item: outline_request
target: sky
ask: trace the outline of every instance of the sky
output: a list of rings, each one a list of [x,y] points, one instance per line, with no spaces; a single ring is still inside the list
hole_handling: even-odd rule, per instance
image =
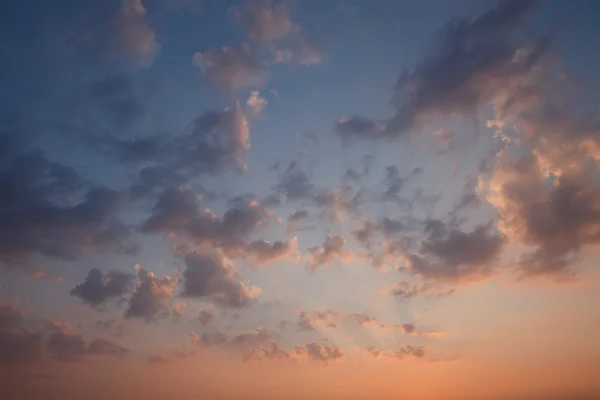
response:
[[[600,400],[600,254],[600,52],[600,3],[590,0],[573,1],[215,0],[7,0],[0,4],[0,395],[8,399],[342,400]]]

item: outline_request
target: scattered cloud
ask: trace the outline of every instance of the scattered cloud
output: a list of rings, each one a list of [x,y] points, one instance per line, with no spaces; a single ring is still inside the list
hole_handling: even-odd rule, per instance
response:
[[[102,305],[108,300],[114,298],[118,299],[133,290],[135,278],[136,279],[135,275],[116,271],[109,271],[104,275],[99,269],[95,268],[90,270],[84,282],[74,287],[70,292],[71,296],[79,297],[83,301],[91,306],[96,308]]]

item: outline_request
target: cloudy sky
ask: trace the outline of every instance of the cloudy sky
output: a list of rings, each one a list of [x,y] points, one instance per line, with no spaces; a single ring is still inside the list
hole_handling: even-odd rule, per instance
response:
[[[600,269],[600,112],[599,2],[593,1],[514,1],[274,0],[240,1],[192,0],[8,0],[0,6],[0,396],[12,400],[237,399],[600,400]]]

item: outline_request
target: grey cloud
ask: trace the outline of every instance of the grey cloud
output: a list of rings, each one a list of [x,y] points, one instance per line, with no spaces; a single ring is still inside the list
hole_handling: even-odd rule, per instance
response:
[[[297,161],[292,161],[284,172],[275,188],[278,192],[286,196],[287,201],[307,199],[312,198],[316,193],[316,189],[312,183],[310,183],[309,176],[302,169]]]
[[[265,243],[253,245],[245,241],[247,237],[265,225],[270,212],[254,199],[248,198],[238,198],[231,202],[231,206],[220,219],[209,211],[199,212],[199,199],[190,189],[184,188],[166,190],[158,200],[149,219],[143,224],[142,231],[148,233],[161,233],[174,235],[192,243],[210,245],[222,248],[232,254],[240,256],[261,256],[260,250],[266,250]],[[271,244],[271,256],[275,255],[273,250],[279,251],[285,248],[282,242],[273,249]],[[291,246],[293,242],[288,242],[285,246]]]
[[[385,133],[385,129],[386,127],[384,122],[378,122],[368,118],[357,116],[347,116],[342,118],[336,123],[335,130],[343,141],[348,142],[358,139],[370,139],[382,137]]]
[[[202,326],[206,326],[215,318],[214,313],[208,310],[202,310],[195,319],[200,322]]]
[[[33,362],[40,361],[42,357],[42,336],[28,329],[19,329],[15,330],[0,330],[0,363],[11,364],[29,363]]]
[[[294,349],[297,355],[306,356],[312,360],[321,361],[326,363],[331,361],[335,361],[341,359],[345,357],[345,353],[340,348],[336,347],[331,347],[322,345],[318,343],[313,342],[308,344],[304,346],[295,346]]]
[[[23,315],[18,309],[9,304],[6,305],[0,305],[0,329],[11,329],[20,328],[23,323]]]
[[[135,251],[135,247],[127,242],[130,231],[128,227],[117,219],[116,215],[123,198],[122,194],[104,187],[91,188],[84,197],[73,205],[63,205],[62,198],[80,194],[82,181],[75,171],[60,164],[48,160],[39,153],[31,152],[9,158],[0,173],[0,218],[3,222],[0,232],[0,260],[8,264],[25,264],[33,254],[42,254],[49,257],[73,260],[83,253],[89,253],[111,251],[128,254]]]
[[[56,360],[66,362],[83,361],[89,355],[123,356],[127,353],[127,349],[117,344],[101,339],[95,339],[88,343],[80,333],[71,328],[68,324],[59,322],[46,318],[44,321],[45,328],[51,332],[46,345],[46,349],[52,356]]]
[[[81,105],[91,107],[96,111],[100,110],[106,115],[115,127],[119,128],[129,126],[136,120],[143,116],[146,111],[144,103],[137,93],[131,78],[124,74],[109,74],[100,80],[91,84],[81,93],[75,93],[74,108],[81,110]]]
[[[450,115],[475,116],[479,105],[490,101],[518,78],[527,75],[546,52],[547,40],[525,43],[520,38],[525,17],[531,13],[539,2],[534,1],[506,0],[498,2],[494,8],[476,18],[456,18],[445,25],[436,35],[434,47],[426,57],[413,68],[402,71],[395,85],[393,103],[397,109],[395,115],[386,122],[378,122],[362,117],[345,117],[337,123],[336,131],[344,138],[393,138],[407,135],[408,131],[419,127],[431,118]],[[531,51],[522,52],[523,48]]]
[[[467,19],[457,19],[450,22],[438,33],[438,44],[433,53],[419,64],[414,69],[403,71],[396,84],[395,103],[397,107],[397,113],[390,121],[386,132],[390,135],[398,135],[419,125],[427,116],[458,114],[470,116],[474,114],[479,104],[490,100],[512,80],[527,73],[539,58],[540,54],[532,52],[521,60],[515,61],[515,54],[523,44],[518,42],[513,34],[519,31],[526,15],[533,10],[538,2],[507,0],[498,3],[496,7],[473,20]]]
[[[495,189],[488,194],[488,200],[501,211],[499,224],[504,232],[514,240],[526,246],[532,247],[533,251],[527,252],[520,262],[520,271],[523,276],[558,275],[568,272],[571,265],[577,258],[583,248],[598,243],[600,239],[596,227],[600,219],[600,209],[599,205],[600,192],[595,184],[582,173],[566,173],[549,186],[545,182],[547,178],[542,172],[540,166],[532,159],[523,159],[519,164],[506,167],[498,167],[492,175],[490,183]]]
[[[287,350],[280,348],[277,342],[278,336],[264,329],[259,328],[254,331],[241,333],[234,336],[229,336],[218,332],[211,334],[202,334],[200,342],[201,347],[217,347],[241,354],[244,361],[283,360],[287,360],[292,357]]]
[[[133,140],[122,139],[108,134],[95,140],[95,146],[123,162],[146,165],[139,172],[138,181],[131,186],[132,193],[139,196],[154,194],[157,190],[182,185],[202,174],[216,174],[230,169],[241,171],[246,170],[246,158],[250,145],[250,135],[247,117],[237,102],[233,106],[220,110],[210,110],[203,113],[190,123],[191,129],[184,134],[165,136],[148,136]]]
[[[146,10],[142,4],[141,0],[121,0],[119,7],[115,7],[117,3],[113,2],[103,2],[93,7],[83,10],[82,17],[71,19],[55,40],[64,43],[60,49],[73,59],[93,64],[98,64],[118,61],[118,63],[142,68],[149,67],[160,49],[160,45],[157,41],[153,30],[146,21]]]
[[[243,42],[232,46],[227,47],[223,47],[205,52],[199,52],[194,55],[193,60],[194,64],[203,70],[206,79],[220,86],[229,94],[233,93],[236,89],[249,86],[254,87],[260,86],[265,79],[267,68],[263,62],[254,57],[248,44]]]
[[[426,282],[418,285],[405,281],[400,281],[391,292],[392,295],[402,299],[409,299],[420,295],[426,298],[435,297],[441,297],[451,295],[456,289],[448,289],[441,285],[430,282]]]
[[[274,2],[269,0],[261,0],[259,1],[246,1],[240,6],[232,7],[233,14],[242,24],[252,40],[263,45],[268,45],[274,56],[274,63],[290,62],[296,60],[303,65],[313,65],[321,62],[323,55],[322,49],[312,40],[307,37],[299,25],[293,22],[290,15],[290,10],[287,4]]]
[[[293,213],[293,214],[288,217],[288,221],[293,222],[295,222],[308,218],[309,214],[309,212],[305,210],[300,210]]]
[[[188,297],[208,298],[212,299],[222,306],[235,308],[247,306],[254,301],[251,291],[240,281],[235,279],[235,275],[226,258],[220,252],[216,251],[206,251],[202,253],[195,252],[187,254],[184,261],[185,261],[186,268],[183,273],[184,278],[182,295]]]
[[[400,176],[399,169],[394,165],[389,165],[391,166],[386,166],[384,182],[386,186],[386,189],[382,197],[383,200],[390,200],[399,201],[399,194],[403,187],[406,179]]]
[[[340,235],[328,235],[323,244],[311,247],[308,250],[308,254],[309,258],[307,266],[312,269],[314,269],[330,263],[335,259],[343,257],[344,255],[345,240]]]
[[[163,316],[167,316],[169,312],[167,306],[172,297],[177,285],[177,280],[170,277],[156,278],[152,272],[148,271],[141,267],[139,267],[137,272],[138,282],[136,290],[129,300],[128,307],[125,312],[125,318],[143,318],[146,320],[151,320]]]
[[[93,307],[99,307],[108,300],[114,298],[119,298],[131,291],[135,280],[135,275],[116,271],[109,271],[104,275],[99,269],[95,268],[90,270],[84,282],[74,287],[70,292],[71,296],[78,297],[88,304]]]
[[[394,352],[395,357],[402,359],[408,357],[423,358],[426,353],[425,347],[421,346],[402,345],[398,351]]]
[[[300,258],[300,255],[297,249],[298,245],[298,241],[296,237],[285,241],[276,241],[272,243],[264,240],[258,240],[248,243],[243,249],[243,257],[249,257],[255,260],[258,265],[264,264],[270,262],[285,260],[296,260]]]
[[[429,258],[425,258],[414,255],[409,256],[411,272],[421,275],[426,278],[457,281],[482,278],[487,276],[493,272],[493,263],[506,243],[506,239],[504,235],[493,232],[490,226],[479,226],[469,232],[464,232],[454,228],[450,228],[439,221],[434,221],[425,229],[428,236],[421,245],[421,253]]]
[[[295,27],[291,20],[289,7],[285,4],[273,4],[273,2],[268,0],[262,0],[260,1],[246,1],[242,6],[234,7],[233,12],[236,17],[240,19],[249,36],[254,40],[263,43],[270,42],[287,34]]]

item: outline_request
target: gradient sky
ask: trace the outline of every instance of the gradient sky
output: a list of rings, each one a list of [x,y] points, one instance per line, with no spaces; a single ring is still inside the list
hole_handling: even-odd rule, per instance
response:
[[[0,397],[8,399],[207,399],[600,400],[600,279],[598,247],[600,243],[600,26],[600,3],[593,1],[454,1],[332,0],[328,1],[92,0],[8,0],[0,8]]]

